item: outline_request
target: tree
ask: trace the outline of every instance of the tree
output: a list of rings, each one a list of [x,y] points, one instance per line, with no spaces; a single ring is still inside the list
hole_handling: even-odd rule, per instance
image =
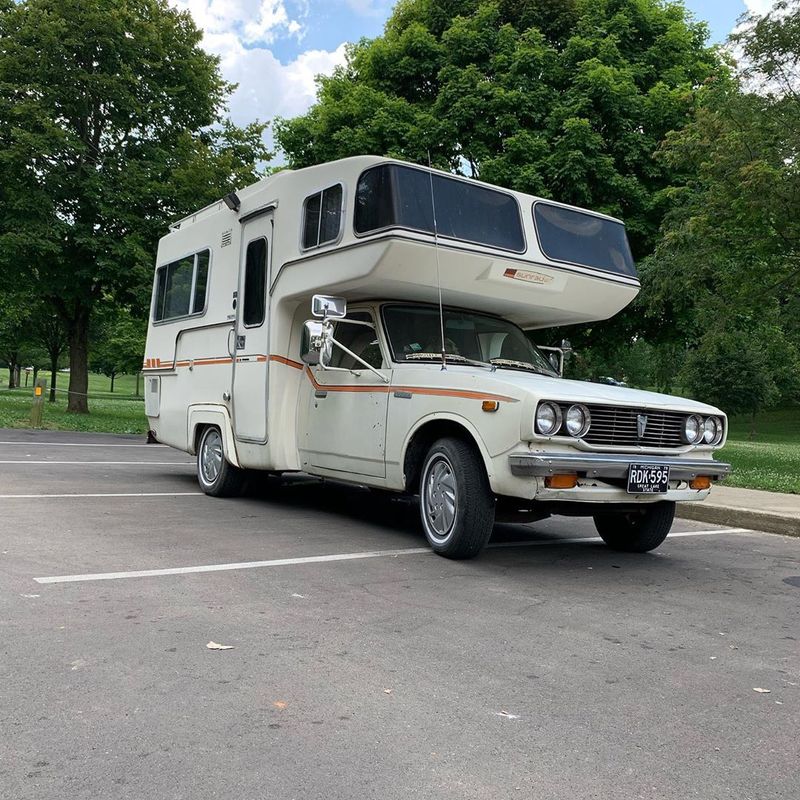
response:
[[[800,2],[780,3],[766,17],[748,17],[735,41],[744,61],[737,74],[717,77],[703,88],[695,121],[668,136],[660,155],[678,175],[677,184],[662,193],[670,208],[657,249],[642,267],[644,289],[642,306],[650,320],[696,353],[689,355],[687,370],[699,379],[693,385],[701,387],[699,364],[719,364],[719,354],[738,354],[740,389],[760,405],[794,396],[796,384],[786,370],[800,344],[800,172],[797,167],[800,125]],[[719,395],[730,408],[741,406],[731,385]],[[758,361],[758,388],[750,374]],[[706,380],[724,386],[725,382],[706,373]]]
[[[188,13],[176,11],[164,0],[27,0],[0,5],[0,275],[9,285],[31,287],[55,309],[68,335],[70,370],[68,410],[87,412],[88,342],[91,315],[99,303],[109,300],[143,313],[151,280],[151,266],[156,241],[170,219],[258,176],[256,165],[268,159],[259,122],[240,129],[223,120],[225,101],[233,87],[220,78],[217,59],[199,48],[200,34]]]
[[[641,257],[652,250],[664,210],[657,193],[671,182],[673,167],[667,162],[654,163],[651,155],[668,132],[686,125],[694,111],[696,88],[718,71],[717,55],[705,46],[706,25],[691,21],[682,4],[655,0],[478,0],[466,1],[402,0],[387,23],[383,36],[350,47],[346,64],[329,77],[319,77],[317,102],[305,116],[276,122],[276,139],[294,167],[367,152],[394,155],[425,164],[429,151],[435,164],[501,185],[611,213],[626,219],[635,256]]]
[[[31,312],[29,303],[30,299],[27,295],[21,292],[0,292],[0,358],[7,364],[9,371],[8,389],[18,388],[20,368],[28,341],[29,324]]]
[[[142,365],[146,334],[146,320],[133,317],[127,311],[108,308],[105,312],[98,328],[98,334],[91,350],[90,366],[94,371],[102,373],[111,379],[110,390],[113,394],[115,377],[120,374],[129,374],[138,372]]]

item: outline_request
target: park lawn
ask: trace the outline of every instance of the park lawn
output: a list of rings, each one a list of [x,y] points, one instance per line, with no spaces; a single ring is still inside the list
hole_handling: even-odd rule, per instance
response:
[[[90,414],[73,414],[66,411],[66,394],[58,393],[56,402],[52,404],[45,400],[43,414],[43,425],[44,429],[131,434],[147,433],[148,427],[143,400],[134,398],[132,394],[135,384],[135,378],[131,386],[131,394],[117,397],[109,395],[99,396],[92,396],[90,378],[90,396],[89,400]],[[30,428],[30,416],[32,403],[32,388],[10,390],[3,388],[0,392],[0,427],[15,428]]]
[[[754,426],[749,417],[731,417],[728,443],[718,455],[719,460],[728,460],[733,465],[733,473],[725,480],[724,485],[780,492],[800,494],[800,408],[789,408],[763,412],[757,416]]]

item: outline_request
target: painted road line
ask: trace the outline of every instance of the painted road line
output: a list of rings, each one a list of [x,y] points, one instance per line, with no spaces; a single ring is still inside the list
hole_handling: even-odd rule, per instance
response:
[[[43,577],[33,578],[36,582],[41,584],[82,582],[147,577],[153,577],[238,570],[343,561],[360,560],[383,557],[394,557],[410,555],[433,555],[433,551],[427,547],[389,550],[381,550],[257,561],[178,567],[158,569]],[[599,537],[581,537],[570,539],[556,539],[525,541],[521,542],[490,544],[488,548],[540,546],[585,543],[598,543],[602,541]],[[746,529],[724,529],[718,530],[679,532],[669,537],[712,535],[744,532]]]
[[[9,499],[39,499],[58,498],[62,499],[67,498],[89,498],[122,497],[126,498],[135,497],[172,497],[195,496],[204,496],[203,492],[196,491],[194,492],[152,492],[130,493],[100,493],[72,494],[68,493],[58,494],[6,494],[0,495],[0,500]]]
[[[179,462],[172,462],[150,461],[145,462],[133,461],[75,461],[43,460],[16,459],[14,460],[0,460],[0,464],[10,464],[59,465],[110,465],[165,466],[187,466],[194,465],[194,461],[190,460]]]
[[[161,444],[131,444],[109,443],[70,443],[66,442],[14,441],[0,441],[0,445],[33,446],[78,447],[101,447],[148,448],[166,448],[169,446]]]

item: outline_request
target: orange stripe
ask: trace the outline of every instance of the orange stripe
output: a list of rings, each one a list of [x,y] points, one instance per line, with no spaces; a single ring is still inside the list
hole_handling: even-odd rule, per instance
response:
[[[273,361],[297,369],[304,371],[316,389],[334,392],[360,393],[369,392],[377,393],[400,392],[428,396],[455,397],[467,399],[486,400],[495,400],[505,402],[519,402],[512,397],[477,391],[443,388],[388,385],[387,384],[363,386],[349,385],[327,385],[318,383],[309,368],[303,364],[277,354],[255,356],[257,362]],[[232,362],[231,357],[216,357],[174,362],[174,367],[198,366],[228,364]],[[173,363],[167,364],[158,359],[147,359],[145,363],[158,363],[161,369],[173,367]]]
[[[305,372],[315,389],[334,392],[373,392],[377,393],[400,392],[432,396],[443,396],[482,400],[494,400],[508,402],[518,402],[515,398],[483,392],[467,390],[447,389],[440,389],[425,387],[414,387],[390,385],[362,386],[338,385],[329,385],[321,384],[316,381],[310,368],[306,367]]]
[[[283,356],[274,354],[270,354],[269,359],[272,361],[286,365],[296,369],[303,370],[304,366],[302,363],[294,361]]]

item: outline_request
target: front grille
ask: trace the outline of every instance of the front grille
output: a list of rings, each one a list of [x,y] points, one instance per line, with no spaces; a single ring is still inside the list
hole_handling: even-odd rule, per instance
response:
[[[589,431],[583,438],[587,443],[604,446],[636,446],[654,448],[677,448],[686,446],[682,438],[681,433],[687,415],[679,412],[630,408],[601,405],[587,405],[591,415],[591,423]],[[639,414],[647,417],[644,435],[639,438],[637,421]]]

